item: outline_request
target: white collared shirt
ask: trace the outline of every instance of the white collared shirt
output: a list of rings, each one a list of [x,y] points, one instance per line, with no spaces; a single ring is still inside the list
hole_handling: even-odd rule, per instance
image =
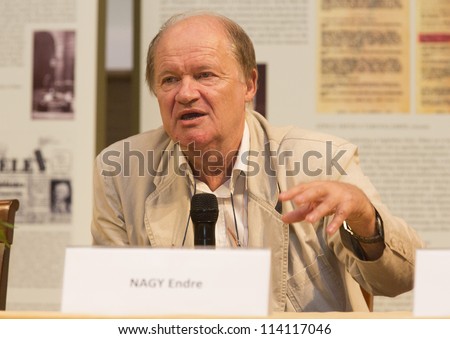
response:
[[[219,209],[219,213],[215,231],[216,235],[216,247],[236,247],[238,243],[237,239],[244,248],[248,243],[247,201],[247,182],[246,177],[248,170],[248,164],[244,161],[248,158],[244,156],[250,149],[250,136],[247,122],[245,122],[244,130],[242,139],[236,160],[230,178],[213,192],[210,189],[205,183],[193,177],[190,171],[189,178],[194,188],[195,193],[212,193],[217,197]],[[180,163],[180,168],[186,169],[189,165],[184,157]],[[236,224],[237,226],[238,238],[236,235]]]

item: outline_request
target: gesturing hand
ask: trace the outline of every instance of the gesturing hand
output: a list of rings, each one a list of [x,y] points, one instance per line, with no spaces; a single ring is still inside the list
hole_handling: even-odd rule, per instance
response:
[[[282,220],[286,223],[298,222],[304,220],[313,223],[326,216],[335,214],[332,220],[327,227],[327,232],[332,235],[338,230],[345,220],[350,224],[354,232],[361,236],[368,237],[372,236],[376,233],[374,208],[365,194],[357,187],[350,184],[332,181],[316,181],[310,183],[300,184],[284,192],[280,192],[279,199],[281,201],[292,200],[296,207],[296,209],[283,215]]]

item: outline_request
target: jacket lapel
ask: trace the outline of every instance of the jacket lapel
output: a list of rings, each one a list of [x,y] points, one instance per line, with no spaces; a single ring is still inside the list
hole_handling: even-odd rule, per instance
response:
[[[250,135],[251,150],[257,152],[252,152],[252,156],[248,159],[258,165],[256,170],[248,173],[248,211],[249,247],[258,248],[269,248],[271,251],[271,309],[274,311],[285,311],[287,284],[289,226],[281,221],[281,215],[277,209],[279,191],[279,187],[276,174],[270,170],[276,168],[270,156],[270,147],[264,132],[260,126],[253,121],[254,118],[250,116],[247,120],[249,125]]]
[[[184,243],[184,247],[193,247],[193,238],[192,229],[189,218],[191,191],[191,187],[187,172],[181,172],[179,165],[179,161],[182,156],[181,150],[171,142],[168,147],[161,160],[159,173],[165,173],[154,178],[156,188],[147,198],[145,204],[145,209],[144,222],[151,246],[158,247],[182,247],[185,233],[186,231],[186,239]],[[163,172],[166,167],[168,172]]]

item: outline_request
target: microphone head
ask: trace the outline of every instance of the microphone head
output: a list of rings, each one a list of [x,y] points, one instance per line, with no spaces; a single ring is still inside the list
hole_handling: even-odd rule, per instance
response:
[[[218,203],[217,199],[215,195],[210,193],[199,193],[193,195],[191,201],[191,208],[190,212],[193,223],[216,223],[218,216],[219,211],[218,208]]]

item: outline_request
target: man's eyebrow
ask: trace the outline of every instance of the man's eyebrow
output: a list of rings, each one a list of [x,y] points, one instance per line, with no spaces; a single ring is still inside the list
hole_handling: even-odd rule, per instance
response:
[[[159,71],[161,72],[156,73],[155,78],[159,78],[169,75],[173,75],[176,73],[173,71],[168,69],[164,69],[164,70]]]

